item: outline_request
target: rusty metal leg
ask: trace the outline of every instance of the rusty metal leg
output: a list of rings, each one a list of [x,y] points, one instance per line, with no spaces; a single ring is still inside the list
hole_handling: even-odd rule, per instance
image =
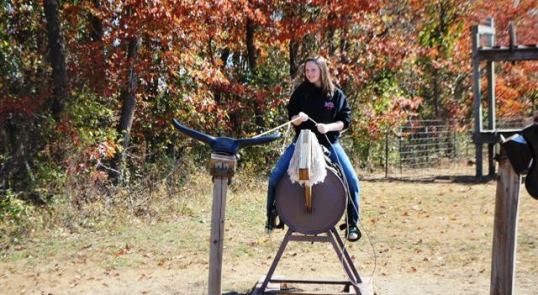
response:
[[[356,294],[360,295],[361,293],[358,287],[358,285],[360,278],[356,276],[352,269],[353,267],[352,261],[348,260],[348,259],[344,253],[345,249],[338,245],[337,238],[336,239],[335,234],[332,230],[327,232],[327,234],[330,238],[331,243],[336,253],[344,268],[344,269],[350,280],[353,288],[355,290]]]
[[[348,262],[351,269],[355,277],[357,283],[362,283],[362,280],[356,269],[350,256],[342,240],[338,234],[337,230],[334,228],[330,230],[333,234],[334,238],[339,246],[341,248],[345,258]]]
[[[343,265],[345,269],[345,270],[352,282],[357,282],[357,277],[350,262],[344,253],[344,248],[338,243],[334,233],[331,232],[329,236],[330,236],[330,241],[333,245],[334,249],[338,256],[338,258]]]
[[[275,270],[289,241],[289,239],[292,233],[292,230],[288,228],[288,231],[287,231],[278,251],[272,264],[263,283],[258,291],[258,294],[263,294],[269,282],[270,281]]]

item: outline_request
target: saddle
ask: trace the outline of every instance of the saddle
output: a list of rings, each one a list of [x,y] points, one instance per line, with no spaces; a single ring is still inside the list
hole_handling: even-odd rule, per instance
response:
[[[529,147],[532,160],[530,168],[525,181],[525,186],[528,192],[533,198],[538,199],[538,137],[538,122],[525,128],[522,133]]]
[[[296,159],[292,158],[288,172],[280,180],[276,187],[275,196],[275,206],[269,218],[271,228],[282,228],[285,223],[292,231],[304,234],[318,234],[332,229],[341,218],[345,210],[348,199],[348,188],[343,173],[337,164],[332,163],[330,159],[330,151],[318,143],[314,134],[305,129],[299,136],[295,144]],[[314,175],[323,166],[323,175]],[[320,149],[312,153],[313,148]],[[277,215],[279,220],[278,226],[276,222]]]
[[[525,181],[525,186],[528,192],[533,198],[538,199],[538,122],[524,128],[521,134],[515,134],[503,142],[503,146],[506,150],[509,159],[515,172],[519,174],[527,174]]]

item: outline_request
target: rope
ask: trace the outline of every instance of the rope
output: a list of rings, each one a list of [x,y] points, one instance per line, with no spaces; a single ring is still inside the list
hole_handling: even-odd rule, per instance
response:
[[[296,118],[293,120],[291,120],[285,123],[278,126],[267,131],[252,137],[253,138],[261,137],[262,136],[273,132],[277,130],[290,124],[294,121],[300,118]]]
[[[359,227],[366,236],[371,247],[374,258],[374,267],[370,279],[370,285],[372,285],[377,266],[377,254],[375,250],[375,247],[370,237],[367,233],[366,229],[358,221],[355,225]],[[348,183],[347,178],[343,170],[342,165],[337,153],[335,151],[335,154],[338,164],[342,171],[342,174],[347,192],[348,199],[351,201],[352,207],[356,214],[360,217],[358,210],[358,206],[350,196],[349,191],[349,187]],[[346,202],[346,211],[345,215],[346,225],[348,224],[348,216],[347,211],[349,202]],[[347,249],[346,243],[348,243],[346,238],[344,241],[344,245],[343,249]],[[328,143],[330,142],[326,134],[323,134]],[[315,121],[309,118],[313,122],[317,125]],[[342,257],[342,264],[343,262],[343,255]]]

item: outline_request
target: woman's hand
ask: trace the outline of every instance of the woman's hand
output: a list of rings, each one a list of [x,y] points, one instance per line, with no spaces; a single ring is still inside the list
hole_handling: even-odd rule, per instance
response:
[[[327,124],[319,123],[316,125],[317,129],[320,134],[326,134],[327,132],[336,131],[340,131],[342,130],[344,125],[342,121],[338,121],[333,123]]]
[[[300,112],[299,114],[293,117],[292,116],[292,121],[294,125],[299,125],[304,122],[308,120],[308,115],[303,112]]]
[[[330,131],[327,125],[328,124],[318,123],[316,126],[319,133],[321,134],[325,134]]]

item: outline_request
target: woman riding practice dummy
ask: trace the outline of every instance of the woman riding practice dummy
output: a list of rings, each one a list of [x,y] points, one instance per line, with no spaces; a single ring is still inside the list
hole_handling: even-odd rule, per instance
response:
[[[340,166],[347,180],[349,195],[347,210],[347,217],[348,223],[346,234],[347,240],[354,241],[360,239],[361,234],[357,226],[359,219],[359,180],[349,159],[339,142],[340,132],[348,128],[351,121],[351,111],[344,93],[334,85],[325,59],[321,57],[308,58],[302,66],[303,74],[303,81],[295,88],[287,105],[288,115],[294,126],[295,132],[294,140],[286,149],[277,162],[271,173],[268,186],[267,207],[267,218],[266,229],[270,231],[276,227],[276,213],[275,195],[277,184],[286,173],[295,148],[295,142],[301,129],[309,129],[314,132],[319,143],[329,150],[331,162]]]

